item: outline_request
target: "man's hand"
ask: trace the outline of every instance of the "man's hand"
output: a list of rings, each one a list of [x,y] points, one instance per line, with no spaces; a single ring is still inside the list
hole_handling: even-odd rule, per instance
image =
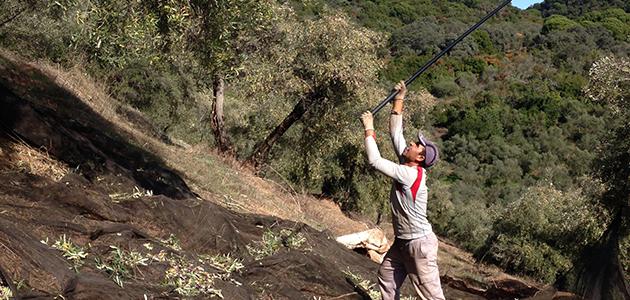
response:
[[[401,80],[400,82],[395,85],[394,90],[398,91],[394,98],[392,110],[392,114],[396,114],[399,115],[402,113],[403,109],[403,105],[404,99],[406,95],[407,89],[404,81]]]
[[[404,100],[404,99],[406,95],[407,89],[404,81],[401,80],[400,82],[395,85],[394,90],[398,91],[398,92],[395,97],[394,100]]]
[[[369,111],[365,111],[361,116],[361,120],[363,124],[365,130],[374,130],[373,120],[373,116],[371,112]]]

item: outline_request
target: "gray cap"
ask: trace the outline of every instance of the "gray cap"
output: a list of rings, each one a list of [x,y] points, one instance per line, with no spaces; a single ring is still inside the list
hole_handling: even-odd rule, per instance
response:
[[[436,145],[432,142],[426,139],[421,131],[418,131],[418,139],[419,143],[425,147],[425,159],[423,163],[422,167],[426,168],[430,168],[438,161],[439,157],[438,149]]]

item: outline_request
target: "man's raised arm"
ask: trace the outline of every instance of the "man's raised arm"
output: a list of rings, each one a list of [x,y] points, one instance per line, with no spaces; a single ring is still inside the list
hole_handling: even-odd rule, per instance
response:
[[[390,135],[393,143],[394,149],[398,157],[400,162],[402,162],[402,154],[406,147],[406,142],[403,133],[403,122],[402,115],[404,100],[407,90],[404,81],[401,81],[393,88],[399,92],[395,97],[393,102],[391,114],[390,119]]]
[[[397,181],[403,184],[409,184],[409,178],[416,178],[417,172],[413,169],[395,163],[382,157],[378,148],[375,138],[375,134],[373,122],[373,115],[368,111],[362,114],[361,119],[364,126],[365,134],[365,143],[368,161],[374,168]],[[413,176],[409,173],[414,173]]]

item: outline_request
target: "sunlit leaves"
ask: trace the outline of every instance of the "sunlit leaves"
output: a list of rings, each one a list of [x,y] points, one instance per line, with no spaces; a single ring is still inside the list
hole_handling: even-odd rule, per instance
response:
[[[625,58],[611,57],[607,56],[600,59],[593,64],[589,72],[590,80],[588,87],[585,90],[586,94],[592,99],[610,104],[612,108],[619,113],[625,112],[626,114],[630,114],[630,93],[628,89],[630,88],[630,60]]]

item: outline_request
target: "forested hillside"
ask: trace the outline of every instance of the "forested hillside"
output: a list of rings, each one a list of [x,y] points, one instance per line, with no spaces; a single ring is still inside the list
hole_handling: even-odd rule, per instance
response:
[[[79,1],[11,0],[0,3],[0,46],[28,57],[54,62],[66,67],[79,66],[105,83],[111,95],[149,115],[156,135],[167,141],[206,144],[253,167],[258,174],[289,186],[295,191],[333,198],[346,212],[359,213],[379,223],[389,220],[387,202],[390,183],[370,169],[365,157],[358,116],[385,98],[394,82],[406,78],[499,3],[487,0],[434,0],[188,1]],[[472,252],[478,260],[496,264],[507,270],[592,297],[627,292],[630,275],[630,244],[628,214],[630,187],[630,108],[628,104],[630,76],[630,4],[620,0],[575,1],[548,0],[524,11],[509,6],[464,40],[412,85],[405,113],[406,131],[410,136],[421,127],[440,145],[442,161],[429,172],[429,217],[436,232]],[[376,119],[376,131],[385,136],[387,112]],[[389,148],[386,138],[380,138],[381,149]]]

